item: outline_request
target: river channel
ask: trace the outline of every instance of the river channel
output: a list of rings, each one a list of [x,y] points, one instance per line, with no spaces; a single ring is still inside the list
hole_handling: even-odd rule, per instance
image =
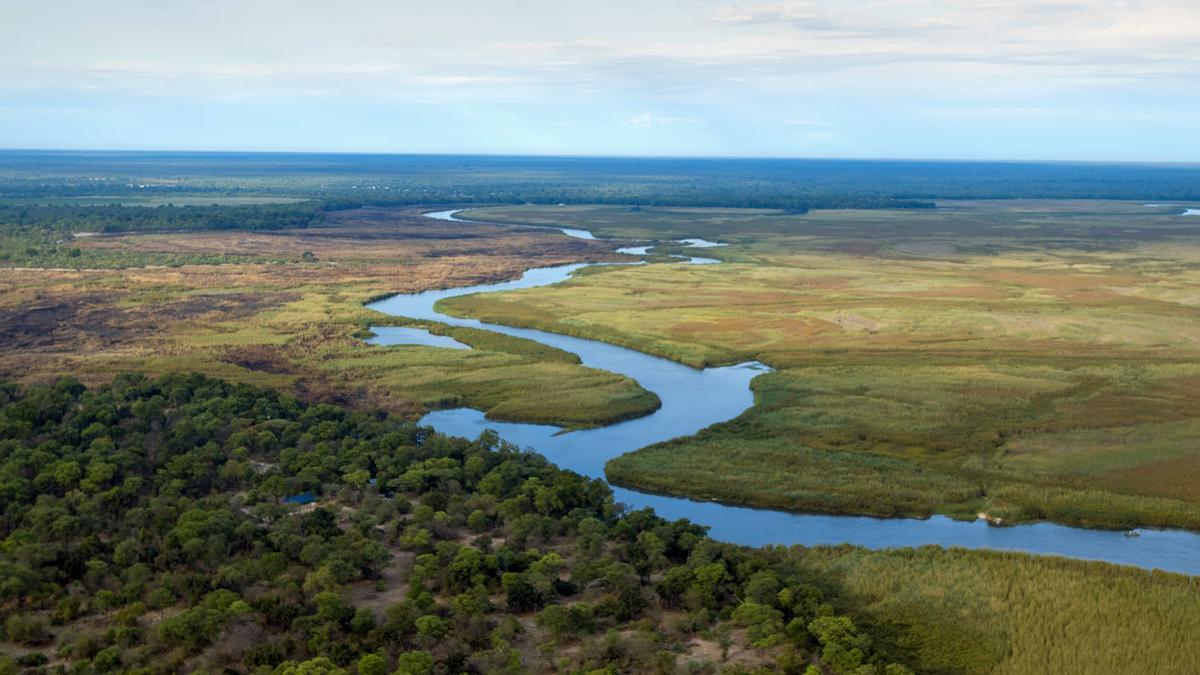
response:
[[[473,438],[492,428],[505,440],[538,451],[559,466],[595,478],[604,478],[604,465],[609,459],[667,439],[690,435],[716,423],[732,419],[754,404],[749,382],[770,368],[755,362],[717,368],[695,369],[677,362],[597,341],[451,316],[438,311],[435,303],[446,298],[552,285],[566,280],[586,263],[528,270],[519,280],[393,296],[369,305],[372,309],[392,315],[482,329],[537,341],[578,355],[584,365],[626,375],[661,398],[662,408],[647,416],[603,427],[562,433],[558,427],[487,420],[481,411],[465,408],[433,411],[420,422],[446,434]],[[615,498],[632,509],[650,507],[667,519],[685,518],[709,527],[711,537],[742,545],[790,544],[816,545],[853,544],[875,549],[928,545],[1006,550],[1093,560],[1200,575],[1200,535],[1187,531],[1143,529],[1136,538],[1120,532],[1069,527],[1052,523],[994,526],[984,521],[959,521],[940,516],[924,519],[815,515],[757,509],[645,493],[614,486]],[[372,342],[381,345],[463,346],[429,339],[419,328],[398,331],[380,328]],[[718,243],[690,238],[673,243],[694,248],[710,248]],[[575,238],[595,238],[589,231],[554,227]],[[457,221],[454,210],[424,214],[440,220]],[[690,264],[711,264],[720,262],[711,258],[687,258]],[[650,247],[632,247],[621,251],[642,256]]]

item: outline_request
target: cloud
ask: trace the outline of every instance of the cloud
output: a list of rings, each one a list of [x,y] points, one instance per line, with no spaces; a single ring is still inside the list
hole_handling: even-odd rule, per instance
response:
[[[196,92],[242,86],[249,92],[316,91],[443,92],[454,89],[507,98],[635,92],[659,97],[712,95],[735,86],[740,96],[753,87],[806,91],[838,83],[846,92],[866,87],[1003,85],[1036,89],[1091,82],[1177,79],[1194,85],[1200,58],[1193,33],[1200,22],[1200,3],[1172,0],[1053,2],[1034,0],[818,0],[728,4],[705,10],[686,0],[667,0],[653,5],[617,0],[579,20],[546,1],[508,9],[476,2],[447,2],[406,13],[382,2],[341,15],[311,0],[282,4],[268,0],[241,9],[230,0],[157,4],[132,0],[118,13],[62,0],[44,0],[37,7],[15,3],[0,8],[0,87],[60,86],[147,89],[163,87]],[[268,15],[285,23],[277,30],[248,34],[243,25]],[[468,25],[451,20],[466,13],[479,18]],[[202,23],[207,5],[214,7],[212,20]],[[243,22],[224,21],[244,11]]]
[[[913,21],[909,24],[915,28],[924,29],[949,29],[961,27],[961,25],[943,16],[928,16]]]
[[[684,126],[691,126],[699,124],[700,120],[694,117],[678,115],[668,115],[646,112],[642,112],[630,119],[628,123],[632,126],[640,128]]]
[[[889,21],[871,8],[862,4],[838,11],[828,9],[818,2],[800,1],[750,5],[726,5],[718,8],[709,18],[712,23],[720,25],[758,25],[763,26],[778,25],[811,32],[828,32],[849,35],[878,35],[904,31],[911,33],[947,29],[957,27],[957,23],[944,16],[902,17]]]
[[[802,25],[824,25],[828,20],[828,16],[818,10],[815,2],[785,2],[779,3],[754,5],[750,6],[732,5],[721,6],[709,19],[717,24],[744,24],[778,22],[784,22]]]
[[[539,0],[511,3],[459,0],[431,3],[361,0],[335,5],[322,0],[123,0],[119,3],[41,0],[36,3],[0,2],[0,100],[58,104],[73,96],[83,111],[97,96],[132,107],[174,99],[193,111],[232,102],[269,106],[284,101],[421,114],[421,106],[460,112],[465,125],[513,132],[511,138],[532,138],[552,120],[572,120],[580,138],[604,135],[598,128],[649,138],[644,129],[673,130],[665,135],[751,144],[765,129],[802,142],[844,143],[884,129],[901,140],[915,136],[896,122],[905,111],[936,131],[956,111],[967,121],[974,110],[1018,110],[988,118],[1003,123],[1027,110],[1046,110],[1033,123],[1077,117],[1138,120],[1161,110],[1175,121],[1195,114],[1200,55],[1195,33],[1200,23],[1200,2],[1193,0],[718,0],[611,0],[581,12],[579,4]],[[517,134],[512,120],[542,120]]]

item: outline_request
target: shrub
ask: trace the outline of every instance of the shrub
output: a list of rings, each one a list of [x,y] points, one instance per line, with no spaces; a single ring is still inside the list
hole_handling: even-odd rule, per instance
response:
[[[44,644],[50,640],[51,635],[48,629],[48,623],[45,619],[24,615],[13,615],[6,621],[6,633],[9,640],[22,644],[31,645],[37,645]]]

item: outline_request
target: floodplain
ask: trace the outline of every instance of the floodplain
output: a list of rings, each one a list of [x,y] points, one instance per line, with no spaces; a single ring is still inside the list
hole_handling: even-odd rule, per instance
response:
[[[777,370],[755,380],[756,406],[739,418],[691,437],[653,446],[610,461],[607,474],[617,484],[692,497],[789,510],[880,515],[947,515],[1010,522],[1045,519],[1084,526],[1126,528],[1145,526],[1200,528],[1200,450],[1193,441],[1200,429],[1200,247],[1195,225],[1180,207],[1097,201],[946,202],[936,210],[815,211],[800,215],[766,210],[524,206],[470,210],[461,217],[495,222],[580,227],[600,236],[660,240],[694,235],[731,244],[706,253],[727,262],[718,266],[657,265],[590,269],[559,286],[446,300],[443,311],[611,342],[700,367],[758,359]]]

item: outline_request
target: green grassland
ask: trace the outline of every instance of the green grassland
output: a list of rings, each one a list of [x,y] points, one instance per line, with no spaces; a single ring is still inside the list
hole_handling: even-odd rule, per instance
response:
[[[463,219],[512,224],[576,227],[589,230],[598,237],[660,239],[695,237],[738,243],[779,243],[784,236],[790,248],[798,248],[808,241],[815,249],[839,248],[850,242],[887,246],[919,244],[924,247],[972,250],[988,244],[998,250],[1054,248],[1107,248],[1120,242],[1160,240],[1194,231],[1194,223],[1173,217],[1184,211],[1184,204],[1146,206],[1135,202],[1099,200],[1054,201],[1013,199],[1000,201],[938,201],[938,209],[835,209],[796,214],[777,209],[629,207],[595,205],[507,206],[468,209],[457,215]]]
[[[600,339],[700,367],[759,359],[777,370],[755,380],[756,406],[739,418],[692,437],[655,446],[611,461],[609,479],[634,487],[775,508],[878,515],[946,513],[970,518],[980,511],[1007,521],[1043,519],[1093,526],[1200,526],[1200,349],[1200,220],[1177,216],[1181,209],[1117,202],[951,203],[936,211],[815,211],[801,216],[765,211],[599,207],[501,207],[471,211],[466,217],[500,222],[571,225],[607,236],[652,239],[699,236],[732,244],[705,252],[729,261],[719,266],[656,265],[591,270],[560,286],[446,300],[442,308],[452,313]]]
[[[1196,611],[1200,590],[1193,578],[1087,562],[1016,554],[932,547],[878,551],[841,547],[804,550],[801,557],[812,572],[836,585],[859,614],[911,655],[917,673],[988,673],[1010,675],[1042,673],[1074,674],[1132,672],[1191,673],[1200,656],[1190,636],[1200,627],[1200,615]]]

